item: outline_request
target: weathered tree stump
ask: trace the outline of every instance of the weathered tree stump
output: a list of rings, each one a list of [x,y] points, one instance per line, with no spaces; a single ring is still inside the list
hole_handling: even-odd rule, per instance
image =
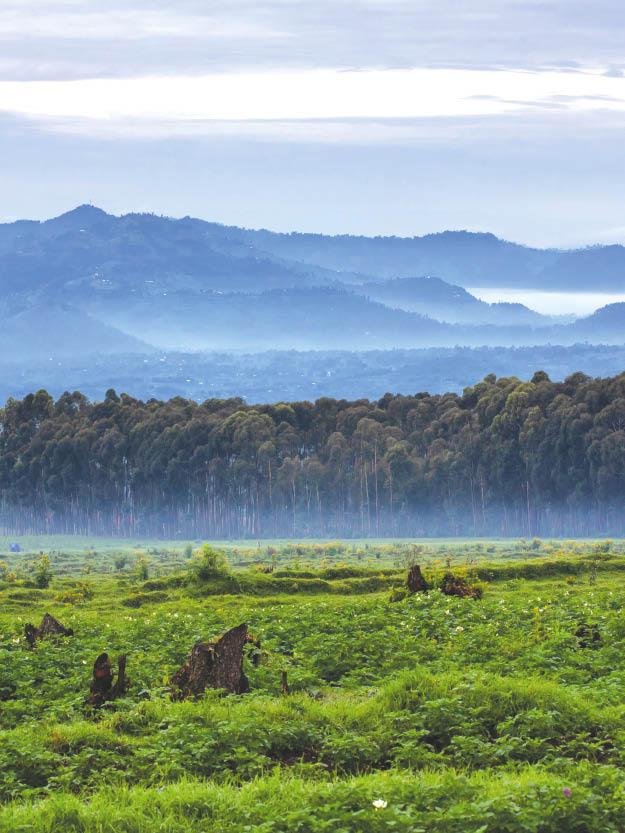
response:
[[[575,632],[575,635],[578,641],[579,647],[583,649],[595,646],[601,643],[602,639],[597,624],[588,624],[585,622],[581,622]]]
[[[406,584],[408,591],[412,594],[419,592],[428,592],[429,586],[424,577],[418,564],[414,564],[409,568],[406,580]]]
[[[129,681],[126,677],[126,654],[118,657],[118,664],[117,681],[113,683],[112,667],[107,653],[101,653],[94,662],[93,677],[90,688],[90,694],[86,701],[89,706],[100,708],[104,703],[125,695],[129,687]]]
[[[36,628],[31,624],[26,624],[24,629],[25,631],[25,637],[28,643],[29,647],[34,648],[37,641],[47,636],[59,635],[64,636],[72,636],[74,632],[72,628],[66,628],[56,619],[47,612],[43,617],[40,627]]]
[[[480,599],[482,596],[482,589],[472,585],[464,579],[447,572],[443,577],[440,587],[442,593],[446,595],[467,598]]]
[[[201,695],[207,688],[222,689],[235,694],[241,694],[249,691],[249,684],[243,670],[243,651],[246,644],[255,641],[247,634],[247,624],[242,624],[230,630],[214,641],[196,643],[182,666],[170,679],[172,700],[180,700]]]

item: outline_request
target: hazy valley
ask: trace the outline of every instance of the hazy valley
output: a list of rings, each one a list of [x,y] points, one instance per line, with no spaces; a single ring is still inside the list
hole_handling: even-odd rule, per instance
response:
[[[368,238],[254,231],[187,218],[179,220],[144,214],[113,216],[87,205],[45,222],[23,221],[0,225],[0,307],[4,319],[0,339],[6,392],[20,392],[25,377],[55,387],[54,369],[69,364],[78,375],[82,370],[102,396],[114,362],[117,378],[139,396],[159,387],[159,372],[148,378],[157,356],[165,353],[188,354],[184,362],[193,367],[214,361],[197,353],[263,353],[269,351],[419,351],[411,370],[397,376],[397,361],[387,358],[388,386],[436,389],[441,354],[422,352],[432,348],[454,348],[455,372],[441,377],[455,389],[476,381],[475,349],[540,347],[544,365],[559,366],[557,346],[578,345],[575,355],[584,350],[584,369],[591,374],[604,371],[597,353],[582,345],[621,345],[625,320],[625,303],[612,303],[584,317],[544,315],[519,303],[485,303],[465,287],[502,285],[528,289],[615,291],[621,287],[625,249],[613,246],[567,251],[531,249],[484,234],[449,232],[418,238]],[[524,362],[508,350],[500,354],[503,373],[523,372]],[[296,379],[279,389],[281,397],[294,395],[299,386]],[[367,395],[379,386],[366,382],[353,394]],[[202,395],[199,384],[192,395]]]

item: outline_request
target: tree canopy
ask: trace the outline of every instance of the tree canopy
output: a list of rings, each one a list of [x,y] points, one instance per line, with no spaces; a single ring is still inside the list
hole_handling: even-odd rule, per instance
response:
[[[180,398],[142,401],[109,389],[103,401],[91,403],[81,393],[64,393],[56,402],[44,390],[7,403],[0,413],[0,494],[3,525],[13,532],[45,531],[202,537],[439,535],[444,534],[577,535],[622,532],[625,489],[625,375],[595,380],[579,372],[556,384],[542,371],[528,381],[490,376],[461,394],[384,395],[379,401],[338,399],[250,405],[238,398],[197,402]]]

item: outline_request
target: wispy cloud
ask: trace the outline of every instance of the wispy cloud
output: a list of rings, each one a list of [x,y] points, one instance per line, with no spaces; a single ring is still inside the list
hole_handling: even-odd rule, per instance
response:
[[[441,67],[496,69],[558,69],[572,71],[588,66],[619,75],[625,66],[622,45],[625,39],[625,21],[621,0],[476,0],[316,0],[224,0],[215,3],[202,0],[78,0],[4,0],[0,6],[1,71],[5,78],[68,78],[123,77],[146,74],[202,74],[240,70],[313,67],[380,68]]]
[[[11,162],[0,170],[4,216],[45,216],[83,201],[99,202],[113,211],[140,209],[199,214],[235,223],[316,230],[411,234],[449,227],[479,228],[530,241],[568,244],[621,234],[625,92],[625,19],[621,0],[174,0],[4,0],[0,2],[0,154]]]

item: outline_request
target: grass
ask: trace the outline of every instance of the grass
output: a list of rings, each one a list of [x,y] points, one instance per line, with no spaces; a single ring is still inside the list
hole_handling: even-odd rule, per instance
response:
[[[61,830],[70,833],[155,833],[309,833],[379,833],[392,830],[401,833],[484,833],[490,831],[501,833],[549,833],[601,831],[605,833],[621,833],[625,816],[622,773],[612,768],[597,772],[587,767],[576,767],[561,775],[530,768],[514,773],[479,773],[468,775],[451,770],[417,774],[387,773],[328,782],[274,776],[240,787],[187,780],[158,791],[142,788],[121,787],[102,791],[85,802],[72,795],[56,796],[41,805],[10,807],[0,814],[1,833],[52,833]],[[382,800],[386,805],[377,810],[373,803]]]
[[[307,539],[299,541],[270,540],[256,541],[211,541],[212,545],[224,552],[231,568],[269,567],[282,570],[313,571],[316,577],[320,569],[331,567],[356,566],[376,570],[389,567],[403,568],[409,559],[417,558],[422,564],[477,565],[484,566],[505,561],[531,560],[558,555],[562,558],[591,553],[594,549],[606,547],[606,543],[590,539],[581,541],[505,539],[392,539],[340,540]],[[204,542],[194,541],[167,541],[77,536],[0,536],[0,563],[15,571],[27,569],[42,552],[49,555],[57,575],[75,576],[130,571],[139,558],[147,558],[152,575],[161,575],[182,570],[191,552]],[[625,554],[625,541],[607,542],[612,555]],[[13,554],[10,549],[16,543],[21,551]]]
[[[486,585],[481,601],[444,596],[437,590],[393,601],[391,591],[403,583],[402,544],[372,544],[365,559],[316,556],[310,545],[285,545],[269,573],[240,566],[201,580],[189,578],[182,554],[162,550],[162,564],[152,554],[149,579],[140,581],[132,563],[117,572],[105,567],[115,551],[97,550],[98,569],[79,577],[63,569],[64,558],[52,559],[53,578],[49,588],[33,588],[29,571],[0,583],[0,833],[84,833],[268,832],[387,831],[458,833],[547,833],[564,830],[588,833],[625,830],[625,621],[625,563],[619,542],[612,545],[506,542],[494,554],[459,543],[451,558],[451,570]],[[197,701],[173,703],[166,683],[196,639],[209,638],[242,621],[262,640],[262,661],[258,668],[245,661],[252,693],[238,698],[211,691]],[[93,661],[105,649],[113,656],[128,652],[129,695],[94,714],[84,707]],[[49,640],[30,652],[22,640],[24,623],[38,623],[46,610],[74,629],[74,637]],[[426,578],[435,586],[449,562],[432,548],[421,550]],[[596,625],[602,640],[583,648],[575,634],[582,621]],[[67,592],[79,582],[90,583],[85,599]],[[287,671],[291,696],[281,695],[280,672]]]

